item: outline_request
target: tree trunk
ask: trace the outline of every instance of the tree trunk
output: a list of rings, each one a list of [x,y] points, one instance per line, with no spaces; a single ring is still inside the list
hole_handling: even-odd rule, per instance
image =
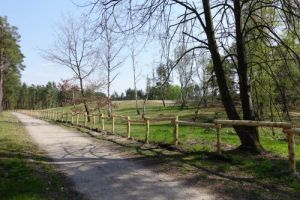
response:
[[[137,93],[136,80],[135,67],[133,67],[134,73],[134,87],[135,97],[135,101],[136,107],[137,115],[140,115],[140,111],[138,105],[138,97]]]
[[[82,96],[85,109],[85,110],[87,114],[88,122],[92,121],[91,120],[89,115],[90,115],[89,109],[87,104],[84,92],[83,83],[83,82],[82,78],[79,78],[80,82],[80,86],[81,96]]]
[[[234,10],[236,29],[236,44],[238,63],[238,74],[239,78],[240,96],[242,106],[243,116],[243,120],[255,120],[255,114],[251,94],[251,86],[249,81],[248,72],[248,64],[247,60],[246,53],[245,43],[242,31],[243,27],[242,26],[242,12],[241,8],[240,1],[234,1]],[[249,138],[244,136],[244,132],[238,133],[241,139],[242,140],[248,140],[246,141],[242,141],[242,144],[244,143],[248,144],[244,148],[256,151],[262,150],[262,146],[260,144],[258,131],[257,127],[246,127],[246,135],[249,135]]]
[[[163,107],[166,107],[164,95],[162,95],[162,99]]]
[[[132,61],[133,72],[134,80],[134,88],[135,96],[135,100],[137,115],[140,115],[140,111],[138,105],[138,100],[137,89],[136,84],[137,86],[137,79],[136,70],[135,61],[135,57],[134,50],[132,50],[132,55],[131,53]]]
[[[3,70],[0,69],[0,114],[3,110],[2,104],[3,105],[2,103],[3,99],[3,81],[4,75],[3,74]]]
[[[135,88],[135,101],[136,107],[137,115],[140,115],[140,111],[138,105],[138,103],[137,92]]]
[[[147,91],[143,104],[142,118],[146,117],[145,116],[146,110],[146,104],[148,100],[149,96],[150,87],[148,85],[147,87]]]
[[[284,85],[284,83],[281,87],[280,93],[282,101],[282,111],[284,115],[285,120],[291,121],[291,120],[289,112],[286,94],[286,89]]]
[[[184,108],[186,104],[184,91],[185,89],[182,85],[182,83],[180,87],[181,89],[180,94],[181,102],[180,109],[183,109]]]
[[[270,115],[272,116],[270,116],[272,123],[274,120],[273,106],[273,102],[272,89],[271,82],[269,80],[269,103]],[[272,134],[274,138],[275,136],[275,131],[273,126],[272,128]]]
[[[228,85],[226,81],[225,74],[223,69],[221,57],[219,53],[215,37],[210,5],[209,0],[202,0],[203,4],[205,20],[205,30],[208,40],[209,48],[211,55],[213,63],[213,67],[217,80],[222,101],[226,111],[228,118],[232,120],[240,120],[240,116],[238,114],[229,91]],[[248,82],[246,61],[243,41],[240,34],[240,10],[235,11],[238,26],[237,27],[237,43],[239,61],[239,65],[240,93],[244,118],[245,119],[254,120],[254,115],[250,93],[250,86]],[[259,140],[257,128],[238,126],[233,127],[240,139],[241,143],[240,149],[249,151],[253,152],[257,152],[261,150],[261,146]],[[234,1],[236,5],[236,2],[240,1]]]
[[[108,117],[111,117],[112,113],[112,108],[110,96],[110,83],[111,85],[110,76],[110,68],[109,66],[107,73],[108,72],[107,76],[108,80],[107,91],[107,104],[108,108],[107,106],[108,112]],[[110,64],[108,65],[110,66]]]
[[[110,85],[108,85],[107,93],[108,95],[107,96],[107,100],[108,112],[108,116],[109,118],[112,114],[112,108],[110,96]]]

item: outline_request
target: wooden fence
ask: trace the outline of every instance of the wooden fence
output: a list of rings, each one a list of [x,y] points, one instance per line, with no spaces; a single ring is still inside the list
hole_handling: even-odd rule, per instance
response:
[[[287,134],[288,144],[288,148],[289,166],[291,173],[296,174],[296,165],[295,142],[295,135],[300,135],[300,128],[295,128],[292,123],[284,122],[254,121],[244,120],[214,120],[214,123],[201,123],[186,121],[182,121],[178,119],[178,116],[174,117],[163,117],[157,118],[145,117],[139,120],[132,120],[129,116],[113,115],[110,117],[106,116],[103,114],[94,114],[88,115],[85,113],[73,113],[61,111],[62,112],[53,111],[49,111],[41,110],[43,111],[33,110],[18,110],[18,112],[28,115],[40,118],[45,119],[63,122],[69,122],[74,125],[96,130],[106,133],[105,124],[105,120],[111,121],[111,133],[115,133],[115,120],[119,120],[125,123],[127,128],[127,138],[131,138],[131,125],[138,124],[145,125],[145,143],[149,143],[150,125],[157,122],[169,122],[173,127],[173,144],[178,146],[179,140],[179,126],[189,126],[205,128],[211,128],[216,130],[216,142],[217,152],[220,156],[222,154],[221,145],[221,128],[225,126],[238,126],[271,127],[282,128],[283,133]],[[79,121],[80,117],[84,118],[83,125]],[[88,125],[88,116],[92,120],[90,121],[91,125]],[[98,120],[100,127],[96,127],[96,121]]]

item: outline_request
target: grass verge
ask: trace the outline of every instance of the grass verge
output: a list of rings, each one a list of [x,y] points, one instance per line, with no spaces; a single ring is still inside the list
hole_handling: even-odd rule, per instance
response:
[[[70,183],[49,164],[44,161],[49,161],[44,155],[44,154],[36,145],[32,143],[31,139],[27,134],[24,128],[11,113],[5,112],[0,115],[0,199],[11,200],[35,200],[58,199],[82,199],[80,195],[70,189]]]

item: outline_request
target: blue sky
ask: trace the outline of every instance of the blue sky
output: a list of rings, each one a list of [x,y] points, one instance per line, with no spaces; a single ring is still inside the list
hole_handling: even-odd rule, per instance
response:
[[[55,39],[55,35],[54,32],[56,24],[61,23],[63,14],[70,13],[74,14],[84,12],[81,8],[76,7],[70,0],[1,0],[0,13],[1,16],[7,16],[10,24],[18,27],[19,33],[21,36],[21,44],[22,51],[25,56],[24,64],[26,65],[26,69],[22,74],[22,81],[28,84],[45,84],[49,81],[53,81],[58,82],[62,79],[66,79],[72,77],[71,71],[66,67],[51,63],[43,59],[39,54],[40,49],[45,49],[50,48]],[[127,88],[133,85],[130,59],[128,59],[119,70],[119,76],[113,84],[112,89],[118,92],[123,92]],[[138,66],[143,66],[143,74],[144,76],[151,71],[153,65],[154,55],[148,52],[140,54]],[[145,80],[141,79],[138,85],[141,89],[145,87]]]

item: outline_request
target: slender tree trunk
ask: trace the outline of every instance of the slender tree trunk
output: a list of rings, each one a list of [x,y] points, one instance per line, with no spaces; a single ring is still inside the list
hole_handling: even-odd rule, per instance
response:
[[[284,85],[284,83],[281,87],[281,91],[280,89],[281,93],[280,91],[282,102],[282,111],[286,120],[291,121],[290,115],[289,112],[286,94],[286,89]]]
[[[107,73],[108,77],[106,78],[108,78],[107,93],[107,99],[108,113],[109,118],[112,114],[112,108],[110,96],[110,70],[108,70],[108,75]]]
[[[202,82],[203,80],[202,86],[203,84],[202,89],[202,94],[203,92],[202,96],[205,109],[206,107],[207,109],[207,100],[208,86],[209,84],[207,80],[206,79],[206,72],[207,71],[203,70],[203,77]]]
[[[137,115],[140,115],[140,111],[138,105],[138,99],[137,95],[136,86],[135,87],[135,101],[136,107]]]
[[[3,70],[0,69],[0,114],[3,110],[3,105],[2,107],[3,103],[2,105],[3,99],[3,81],[4,75],[3,74]]]
[[[72,91],[72,99],[73,107],[75,110],[76,105],[75,107],[75,89],[73,86]]]
[[[147,87],[147,91],[143,104],[142,118],[144,118],[146,111],[146,106],[147,100],[148,102],[150,88],[148,84]]]
[[[271,121],[273,122],[274,120],[273,106],[273,102],[272,89],[271,82],[269,79],[269,105]],[[273,126],[272,128],[272,134],[274,138],[275,136],[275,131]]]
[[[133,50],[132,55],[133,70],[134,80],[134,86],[135,96],[135,100],[137,115],[140,115],[140,111],[138,106],[138,102],[137,87],[136,88],[137,80],[136,70],[135,61],[135,57],[134,52]]]
[[[89,109],[87,103],[85,96],[83,85],[83,81],[82,78],[79,78],[80,82],[80,86],[81,96],[82,96],[85,109],[86,112],[88,116],[87,119],[88,117],[88,122],[92,121],[91,120],[89,115],[90,115]]]
[[[202,0],[203,4],[205,20],[205,30],[208,40],[209,48],[211,55],[213,63],[213,67],[217,80],[222,101],[226,111],[228,118],[232,120],[240,120],[240,116],[238,114],[236,109],[232,98],[230,94],[227,82],[226,83],[225,73],[223,69],[221,57],[219,53],[215,37],[214,28],[211,13],[210,3],[209,0]],[[244,119],[248,119],[253,120],[254,116],[250,93],[250,86],[248,82],[247,72],[247,68],[245,56],[244,46],[240,29],[241,22],[240,9],[236,7],[235,15],[237,27],[237,42],[239,66],[239,70],[238,72],[240,80],[240,96],[242,104],[243,110]],[[236,132],[240,139],[241,143],[240,149],[255,152],[261,151],[261,146],[259,142],[258,132],[256,128],[251,127],[235,126],[234,128]],[[236,3],[240,1],[234,1],[237,7]]]
[[[165,98],[164,89],[161,89],[161,95],[163,106],[164,107],[166,107],[165,100]]]
[[[184,108],[186,103],[185,100],[185,96],[184,91],[185,89],[182,83],[180,87],[181,88],[180,93],[181,104],[180,108],[183,109]]]

